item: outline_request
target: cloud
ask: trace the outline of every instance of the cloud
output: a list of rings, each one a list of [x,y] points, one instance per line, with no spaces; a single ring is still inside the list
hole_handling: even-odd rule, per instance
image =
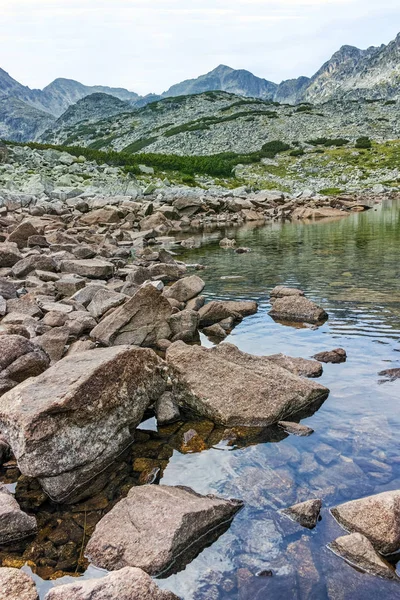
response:
[[[312,75],[343,43],[365,47],[387,42],[397,34],[400,12],[399,0],[315,0],[189,0],[109,0],[0,0],[0,66],[21,82],[32,87],[42,87],[57,77],[70,77],[86,83],[128,87],[140,93],[161,92],[177,81],[197,76],[222,63],[252,71],[259,76],[276,81],[301,75]]]

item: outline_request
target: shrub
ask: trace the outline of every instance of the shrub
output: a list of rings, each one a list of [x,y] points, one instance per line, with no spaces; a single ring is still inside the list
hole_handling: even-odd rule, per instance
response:
[[[390,105],[394,105],[396,104],[396,100],[388,100],[383,104],[386,106]]]
[[[355,144],[355,148],[364,149],[371,149],[372,145],[372,143],[369,137],[365,136],[362,136],[357,139]]]
[[[296,157],[303,156],[305,153],[303,149],[301,148],[296,149],[293,150],[288,154],[292,157]]]

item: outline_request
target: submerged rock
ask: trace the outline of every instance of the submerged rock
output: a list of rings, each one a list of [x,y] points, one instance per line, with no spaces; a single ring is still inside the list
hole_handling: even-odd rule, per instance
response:
[[[275,300],[269,313],[272,318],[283,321],[301,322],[313,324],[321,323],[328,319],[327,313],[319,306],[307,298],[300,296],[286,296]]]
[[[22,474],[38,478],[49,496],[59,502],[65,501],[78,494],[86,484],[114,460],[131,442],[130,428],[139,425],[145,411],[165,390],[164,362],[150,349],[123,347],[91,350],[66,357],[37,378],[26,381],[4,395],[0,400],[0,429],[10,444]]]
[[[33,580],[24,572],[16,568],[8,568],[4,567],[0,569],[0,600],[40,600]]]
[[[30,516],[21,510],[19,504],[12,494],[8,491],[6,487],[0,484],[0,544],[5,544],[28,537],[36,532],[37,526],[35,517]]]
[[[346,352],[343,348],[338,348],[331,351],[326,351],[316,354],[313,358],[318,361],[326,363],[332,363],[337,364],[341,363],[346,362],[347,356]]]
[[[270,293],[271,298],[280,298],[288,296],[304,296],[304,292],[303,291],[296,288],[292,288],[281,285],[280,286],[276,286]]]
[[[315,431],[311,428],[298,423],[285,421],[279,421],[278,425],[287,433],[292,434],[303,437],[311,435]]]
[[[342,504],[330,510],[335,518],[346,530],[363,534],[370,540],[376,550],[383,554],[388,554],[396,552],[400,549],[400,490],[393,490],[355,500]]]
[[[264,426],[275,423],[327,397],[329,390],[321,385],[302,378],[272,363],[265,357],[259,357],[244,353],[233,345],[224,343],[211,349],[195,346],[190,346],[178,341],[167,349],[167,361],[172,370],[175,386],[175,397],[180,404],[217,423],[225,425]]]
[[[151,575],[166,576],[180,570],[213,540],[221,534],[220,526],[227,526],[242,505],[240,501],[223,499],[212,496],[203,496],[186,487],[177,487],[146,485],[132,488],[126,498],[122,500],[98,523],[86,549],[86,554],[95,566],[109,570],[114,570],[129,566],[139,567]]]
[[[353,534],[343,536],[328,544],[328,548],[333,552],[357,568],[376,576],[392,579],[397,579],[396,571],[393,566],[386,561],[377,553],[369,540],[363,535],[359,533],[351,533]]]
[[[55,587],[49,591],[45,597],[45,600],[179,600],[177,596],[171,592],[159,589],[150,576],[140,569],[130,567],[129,566],[109,574],[105,577],[98,579],[83,580],[68,584]]]
[[[393,369],[389,369],[381,371],[377,374],[380,376],[386,377],[389,381],[394,381],[400,378],[400,368],[391,368]]]
[[[321,499],[312,499],[282,510],[281,513],[288,517],[292,520],[309,529],[313,529],[317,524],[322,504]]]

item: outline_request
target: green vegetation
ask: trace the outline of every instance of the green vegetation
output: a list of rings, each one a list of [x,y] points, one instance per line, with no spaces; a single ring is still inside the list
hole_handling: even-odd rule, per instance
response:
[[[288,154],[292,157],[296,157],[303,156],[305,153],[303,149],[302,148],[298,148],[293,150]]]
[[[95,161],[99,164],[106,164],[123,167],[127,173],[138,174],[138,164],[144,164],[152,167],[159,171],[176,171],[182,174],[192,176],[196,174],[205,174],[217,177],[232,177],[232,171],[237,164],[251,164],[260,162],[262,158],[273,158],[278,154],[290,150],[290,146],[282,141],[276,140],[267,143],[258,151],[246,154],[237,154],[232,152],[202,156],[184,156],[160,154],[129,154],[126,149],[122,152],[110,151],[101,151],[90,147],[66,146],[58,146],[49,144],[4,142],[9,145],[24,146],[40,150],[53,149],[67,152],[75,156],[85,156],[87,160]],[[148,137],[147,142],[152,139]]]
[[[127,153],[129,154],[138,152],[148,146],[155,142],[159,138],[155,137],[151,137],[147,138],[141,138],[132,143],[123,149],[123,153]]]
[[[385,106],[394,105],[397,103],[396,100],[386,100],[384,104]]]
[[[330,195],[335,196],[339,195],[340,194],[344,192],[339,188],[333,187],[331,188],[325,188],[320,190],[319,193],[323,195],[330,196]]]
[[[333,138],[320,137],[322,138],[313,139],[306,141],[306,143],[315,146],[321,146],[330,147],[334,146],[337,147],[341,147],[347,145],[349,142],[349,140],[344,138]]]
[[[371,149],[372,145],[372,143],[369,137],[365,136],[362,136],[356,140],[355,148],[362,149]]]

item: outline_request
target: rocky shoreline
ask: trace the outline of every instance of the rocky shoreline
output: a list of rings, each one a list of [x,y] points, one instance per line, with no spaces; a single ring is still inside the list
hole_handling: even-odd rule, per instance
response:
[[[22,562],[11,558],[6,546],[17,545],[46,530],[2,484],[0,488],[0,589],[0,599],[37,599],[37,594],[26,574],[13,568],[28,562],[45,577],[70,573],[73,566],[87,567],[83,549],[94,565],[112,572],[106,577],[53,588],[45,599],[76,598],[122,599],[131,590],[139,599],[156,598],[172,600],[176,595],[159,590],[147,575],[164,577],[185,567],[202,549],[224,533],[243,504],[242,500],[200,495],[186,487],[157,485],[163,467],[162,444],[157,445],[156,460],[140,452],[133,456],[136,479],[127,485],[115,505],[91,521],[87,536],[86,519],[82,531],[75,538],[70,532],[83,526],[76,518],[79,504],[89,505],[110,483],[110,468],[118,479],[117,461],[128,453],[135,453],[143,435],[137,428],[146,416],[154,416],[172,439],[180,425],[198,421],[219,440],[309,435],[313,432],[299,421],[319,408],[330,392],[314,380],[323,370],[321,362],[344,363],[347,354],[341,348],[315,356],[316,361],[282,355],[252,356],[223,341],[241,320],[258,312],[256,301],[206,301],[200,265],[189,267],[164,247],[189,229],[211,225],[289,219],[336,218],[371,207],[363,198],[288,197],[279,192],[232,191],[231,195],[204,194],[183,187],[162,195],[155,190],[118,195],[71,187],[55,188],[32,193],[0,189],[0,454],[2,465],[21,476],[28,494],[41,506],[50,503],[72,507],[70,526],[36,555],[34,544],[24,549]],[[374,496],[333,508],[331,513],[351,534],[332,543],[330,549],[358,567],[384,577],[398,577],[382,556],[400,550],[399,491]],[[285,323],[306,323],[316,328],[329,318],[325,311],[296,289],[279,286],[271,291],[271,317]],[[285,514],[307,528],[317,526],[321,501],[289,507]],[[65,153],[31,151],[39,161],[57,161],[60,177],[72,166],[77,174],[88,164]],[[183,446],[201,452],[204,442],[195,425],[183,430]],[[200,332],[217,344],[212,349],[200,346]],[[234,243],[226,238],[220,243],[233,249]],[[82,549],[77,562],[78,540]],[[385,514],[384,524],[376,515]]]

